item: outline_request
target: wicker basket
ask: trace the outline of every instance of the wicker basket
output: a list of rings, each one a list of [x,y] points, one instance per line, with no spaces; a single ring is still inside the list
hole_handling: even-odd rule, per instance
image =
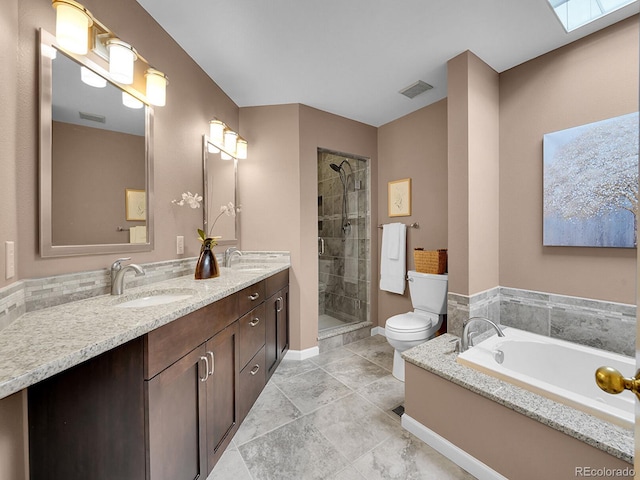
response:
[[[414,251],[415,270],[420,273],[439,274],[444,274],[447,270],[447,249],[440,249],[433,251],[424,250],[420,248],[416,248]]]

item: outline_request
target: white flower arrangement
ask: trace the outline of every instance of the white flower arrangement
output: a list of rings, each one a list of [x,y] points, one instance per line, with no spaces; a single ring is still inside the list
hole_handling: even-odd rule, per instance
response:
[[[220,212],[213,222],[209,230],[208,235],[203,229],[198,229],[198,232],[200,240],[203,244],[208,244],[212,247],[217,245],[217,240],[223,237],[218,236],[214,237],[210,236],[212,231],[219,218],[223,215],[234,217],[236,216],[236,212],[241,210],[240,208],[234,206],[233,202],[229,202],[228,204],[221,206],[219,212]]]
[[[203,197],[197,193],[193,194],[191,192],[187,192],[181,194],[181,200],[172,200],[171,203],[181,206],[187,205],[193,209],[200,208]]]

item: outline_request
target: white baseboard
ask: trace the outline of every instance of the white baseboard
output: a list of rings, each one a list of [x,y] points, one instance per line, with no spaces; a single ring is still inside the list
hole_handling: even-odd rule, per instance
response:
[[[303,350],[288,350],[284,358],[287,359],[300,361],[319,355],[319,346],[314,347]]]
[[[372,336],[377,335],[381,335],[386,337],[385,330],[385,328],[383,327],[374,327],[373,329],[372,327],[371,334]]]
[[[509,480],[485,464],[458,447],[446,439],[423,425],[405,413],[401,418],[401,423],[403,427],[456,464],[480,480]]]

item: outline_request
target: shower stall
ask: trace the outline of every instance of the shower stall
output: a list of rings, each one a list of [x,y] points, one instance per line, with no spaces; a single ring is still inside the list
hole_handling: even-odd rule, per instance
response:
[[[332,331],[347,326],[357,328],[357,324],[369,321],[370,311],[369,293],[370,279],[370,190],[370,161],[353,155],[318,149],[318,242],[319,264],[319,331],[326,335]]]

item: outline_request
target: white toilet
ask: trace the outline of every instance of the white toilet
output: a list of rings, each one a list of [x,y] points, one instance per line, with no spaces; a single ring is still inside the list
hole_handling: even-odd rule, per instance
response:
[[[408,274],[409,288],[414,311],[396,315],[388,319],[385,324],[385,334],[388,341],[394,349],[393,376],[404,382],[404,361],[401,356],[401,352],[425,342],[434,336],[440,327],[447,310],[447,297],[448,275],[425,274],[410,270]]]

